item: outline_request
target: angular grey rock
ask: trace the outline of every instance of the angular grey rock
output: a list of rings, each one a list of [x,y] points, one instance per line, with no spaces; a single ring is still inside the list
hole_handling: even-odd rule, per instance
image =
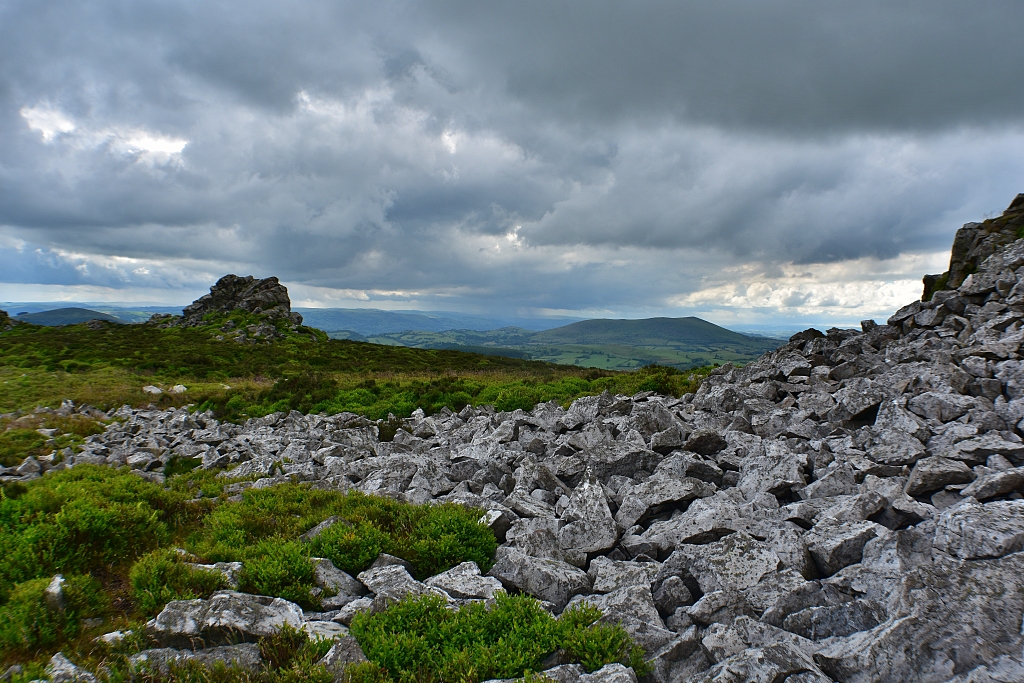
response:
[[[334,675],[334,680],[339,683],[344,680],[344,670],[348,665],[368,661],[356,639],[351,636],[345,636],[335,641],[324,657],[316,663],[325,668]]]
[[[664,624],[658,612],[649,586],[628,586],[604,595],[580,595],[573,598],[568,604],[566,610],[578,604],[586,603],[597,607],[607,615],[612,615],[618,617],[632,617],[638,620],[663,628]]]
[[[638,470],[653,471],[661,460],[663,456],[634,443],[617,441],[605,445],[586,450],[581,454],[594,476],[601,482],[607,482],[610,477],[615,475],[630,476]]]
[[[451,597],[459,599],[491,599],[497,590],[502,590],[501,582],[490,576],[483,576],[475,562],[464,562],[447,571],[424,580],[425,585],[441,589]]]
[[[594,593],[609,593],[628,586],[646,586],[650,587],[657,577],[660,567],[658,563],[616,561],[600,556],[591,561],[588,573],[592,580],[592,589]]]
[[[808,534],[807,539],[809,551],[820,572],[825,576],[831,576],[843,568],[861,561],[865,544],[877,536],[886,532],[884,527],[869,521],[837,523],[833,520],[825,520],[814,527]]]
[[[303,612],[297,605],[279,598],[249,595],[232,591],[219,591],[207,600],[179,600],[168,603],[156,618],[150,620],[145,626],[146,634],[164,646],[192,648],[197,644],[216,645],[250,642],[277,632],[284,624],[298,629],[303,622]]]
[[[378,604],[382,608],[390,603],[399,602],[408,595],[417,596],[432,592],[440,593],[415,580],[403,565],[392,564],[370,568],[360,573],[358,579],[369,591],[375,594],[375,609]]]
[[[793,683],[832,683],[831,679],[821,671],[807,654],[788,644],[783,643],[759,648],[749,648],[738,653],[717,664],[702,675],[691,679],[692,683],[733,683],[789,681]]]
[[[1024,584],[1019,580],[1024,564],[1024,553],[1015,553],[996,560],[930,563],[918,567],[904,577],[897,602],[889,611],[889,619],[872,629],[834,640],[815,654],[816,663],[831,677],[849,683],[863,683],[894,680],[923,681],[944,681],[953,677],[955,671],[966,671],[1007,654],[1020,654],[1020,624],[1024,608]]]
[[[339,609],[333,620],[346,626],[350,625],[353,618],[358,614],[364,612],[369,611],[373,608],[374,600],[371,598],[364,597],[348,602]]]
[[[811,640],[818,640],[838,636],[847,636],[853,633],[873,628],[885,619],[885,613],[881,606],[870,601],[858,599],[836,605],[813,606],[787,616],[783,623],[783,629]]]
[[[570,609],[579,603],[588,603],[599,608],[604,615],[600,621],[604,623],[618,624],[651,656],[677,637],[676,634],[666,628],[657,610],[649,586],[630,586],[605,595],[595,596],[576,596],[565,609]]]
[[[343,595],[360,596],[366,594],[367,590],[363,584],[335,566],[328,558],[311,557],[310,561],[314,564],[314,583],[319,587],[332,592],[337,595]]]
[[[970,498],[962,503],[943,510],[937,521],[934,544],[936,550],[966,560],[996,558],[1024,550],[1024,500],[999,501],[982,504]]]
[[[572,596],[590,591],[590,580],[585,572],[566,563],[555,560],[530,557],[514,549],[507,549],[499,558],[487,575],[497,579],[506,587],[516,589],[552,603],[556,611],[560,611]]]
[[[766,574],[777,570],[780,563],[778,556],[765,544],[754,539],[745,533],[738,532],[725,537],[722,541],[703,545],[681,545],[673,555],[674,565],[685,569],[696,579],[703,593],[720,590],[741,590],[756,585]]]
[[[637,486],[630,487],[615,518],[620,525],[628,528],[650,515],[661,513],[665,508],[684,507],[695,499],[714,495],[715,486],[691,477],[681,479],[661,478],[656,475],[653,479]]]
[[[306,532],[299,536],[299,540],[305,542],[310,542],[336,523],[340,519],[336,516],[330,516]]]
[[[731,623],[740,616],[757,616],[740,591],[713,591],[704,595],[696,602],[684,610],[693,623],[708,625],[715,623]]]
[[[728,446],[726,439],[716,431],[703,429],[697,431],[692,434],[683,446],[683,450],[707,456],[711,456],[719,452]]]
[[[98,683],[98,679],[95,675],[69,661],[60,651],[52,656],[46,666],[46,673],[49,678],[51,683]]]
[[[797,492],[801,499],[818,498],[852,494],[857,492],[857,484],[853,468],[847,464],[842,464],[825,472],[813,482]]]
[[[786,494],[804,487],[807,483],[804,473],[807,463],[806,455],[792,452],[784,443],[776,440],[764,442],[764,454],[747,457],[741,466],[738,487],[748,498],[759,492],[766,492],[776,495]]]
[[[262,657],[258,645],[251,643],[243,643],[237,645],[221,646],[198,650],[165,648],[149,649],[129,657],[129,664],[133,670],[146,669],[161,676],[168,676],[172,665],[179,666],[188,662],[194,662],[210,668],[219,661],[227,666],[253,672],[257,671],[263,663]]]
[[[911,472],[906,488],[906,493],[911,496],[917,496],[941,489],[950,484],[967,484],[974,480],[975,476],[969,467],[962,462],[939,456],[932,456],[918,461]]]
[[[684,437],[682,432],[678,426],[674,425],[663,431],[657,432],[651,436],[650,446],[653,451],[663,454],[667,454],[682,446],[684,442]]]
[[[692,604],[693,598],[684,581],[679,576],[670,576],[664,580],[653,595],[656,606],[660,614],[667,616],[672,614],[680,607]]]
[[[47,609],[53,612],[64,612],[66,608],[66,598],[63,587],[66,582],[63,576],[59,574],[54,576],[44,592],[44,601]]]
[[[568,523],[558,531],[558,540],[561,548],[587,553],[608,551],[617,543],[619,534],[618,528],[612,515],[602,486],[592,474],[586,478],[573,492],[568,507],[562,512],[561,519]]]
[[[637,679],[635,674],[632,669],[618,663],[609,664],[590,674],[584,674],[579,679],[579,683],[637,683]]]
[[[1024,468],[1013,468],[1015,469],[987,473],[980,476],[960,492],[965,497],[972,497],[980,501],[1006,495],[1012,492],[1024,489]]]
[[[950,422],[964,415],[967,411],[975,406],[975,399],[957,394],[933,392],[926,392],[913,397],[909,400],[907,406],[910,411],[924,418],[944,423]]]

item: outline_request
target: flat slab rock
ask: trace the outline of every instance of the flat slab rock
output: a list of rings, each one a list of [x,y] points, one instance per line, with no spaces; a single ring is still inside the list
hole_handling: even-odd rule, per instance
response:
[[[283,599],[252,595],[230,591],[220,591],[207,600],[179,600],[168,603],[158,616],[146,623],[146,634],[165,646],[192,648],[196,646],[233,644],[241,642],[254,642],[261,637],[272,635],[285,625],[298,629],[303,625],[303,611],[299,606]]]
[[[164,676],[168,675],[171,666],[181,665],[187,662],[195,662],[208,667],[220,662],[228,666],[254,672],[258,670],[263,662],[259,647],[251,642],[237,645],[214,647],[200,650],[161,648],[146,650],[130,657],[129,664],[135,670],[145,669]]]

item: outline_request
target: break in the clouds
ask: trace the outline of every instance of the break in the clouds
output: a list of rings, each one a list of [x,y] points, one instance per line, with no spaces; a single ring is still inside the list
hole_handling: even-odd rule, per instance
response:
[[[613,316],[698,314],[723,323],[786,320],[845,321],[882,316],[918,294],[921,274],[942,270],[957,226],[999,212],[1024,186],[1024,89],[1017,87],[1024,46],[1017,35],[1024,13],[1019,0],[858,2],[728,0],[721,2],[392,2],[100,3],[0,0],[0,299],[189,300],[224,272],[278,275],[302,304]]]

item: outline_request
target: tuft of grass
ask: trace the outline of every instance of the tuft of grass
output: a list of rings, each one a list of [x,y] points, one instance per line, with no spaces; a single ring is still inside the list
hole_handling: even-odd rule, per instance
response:
[[[546,657],[559,650],[591,672],[613,661],[633,666],[639,677],[651,671],[642,658],[642,652],[620,625],[594,624],[601,616],[601,611],[590,605],[575,606],[557,619],[541,608],[537,600],[526,596],[509,596],[499,592],[491,608],[482,603],[471,603],[452,611],[441,596],[429,595],[406,599],[377,614],[362,613],[354,618],[351,629],[371,664],[349,670],[351,680],[410,682],[415,681],[464,681],[473,683],[487,679],[520,677],[537,670]]]

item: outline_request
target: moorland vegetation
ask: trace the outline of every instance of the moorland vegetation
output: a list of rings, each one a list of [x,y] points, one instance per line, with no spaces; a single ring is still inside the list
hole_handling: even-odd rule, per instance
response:
[[[315,584],[312,557],[324,557],[353,575],[367,568],[383,552],[407,561],[415,577],[427,577],[469,560],[486,572],[494,560],[495,534],[479,521],[482,511],[454,504],[414,505],[383,497],[323,490],[296,483],[242,491],[246,482],[182,461],[165,467],[166,482],[155,484],[126,469],[81,465],[31,481],[5,483],[0,493],[0,665],[20,664],[11,681],[42,677],[45,660],[57,649],[112,682],[130,678],[128,656],[150,646],[141,625],[172,600],[202,598],[229,587],[223,575],[197,565],[241,561],[236,590],[287,599],[315,611],[327,594]],[[653,391],[678,395],[695,390],[709,369],[685,372],[660,366],[622,373],[452,351],[393,347],[330,339],[318,330],[239,310],[207,316],[198,326],[124,325],[96,322],[42,328],[0,316],[0,462],[8,467],[30,457],[72,450],[111,421],[109,410],[121,405],[192,406],[236,422],[277,411],[352,412],[377,420],[483,404],[509,411],[552,400],[565,405],[583,395]],[[597,622],[601,612],[584,604],[555,619],[528,596],[501,596],[489,609],[471,604],[453,612],[429,596],[407,599],[382,612],[357,618],[351,626],[370,660],[345,674],[353,682],[472,680],[526,675],[554,652],[591,670],[617,660],[644,671],[641,653],[621,627]],[[266,664],[258,671],[184,664],[165,675],[135,672],[136,680],[220,681],[331,681],[333,675],[317,663],[331,645],[287,629],[258,643]],[[343,519],[307,543],[298,538],[331,515]],[[62,606],[54,610],[50,589],[55,575],[63,577]],[[231,331],[268,329],[270,339],[232,337]],[[117,642],[96,641],[96,636],[117,629],[128,635]],[[92,409],[59,409],[68,400]]]

